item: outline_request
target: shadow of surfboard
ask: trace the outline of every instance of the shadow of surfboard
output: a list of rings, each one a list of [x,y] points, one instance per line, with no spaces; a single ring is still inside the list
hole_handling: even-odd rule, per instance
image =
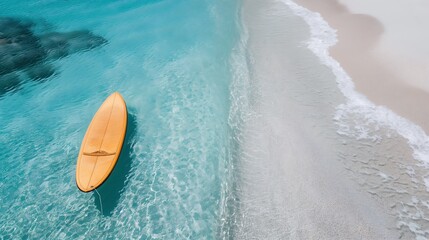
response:
[[[111,216],[119,201],[121,195],[125,188],[127,181],[127,177],[130,171],[132,159],[131,155],[131,151],[134,137],[135,137],[137,124],[136,123],[136,119],[134,115],[128,112],[128,117],[126,134],[123,147],[120,154],[119,158],[114,169],[110,175],[107,179],[97,190],[101,197],[101,202],[99,195],[94,191],[93,193],[96,207],[99,209],[104,216]]]

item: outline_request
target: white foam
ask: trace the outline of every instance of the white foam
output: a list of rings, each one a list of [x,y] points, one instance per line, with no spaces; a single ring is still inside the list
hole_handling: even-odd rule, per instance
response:
[[[250,96],[251,90],[249,66],[247,60],[247,45],[249,37],[248,31],[245,24],[239,20],[240,37],[232,50],[229,61],[231,66],[232,80],[230,86],[230,107],[229,111],[228,122],[231,132],[229,141],[231,145],[240,144],[244,138],[242,131],[245,122],[252,118],[252,111],[250,105]],[[220,219],[219,238],[224,239],[230,239],[235,234],[230,230],[239,225],[238,206],[237,208],[238,200],[235,194],[237,194],[233,184],[237,182],[236,176],[237,172],[234,160],[237,154],[242,154],[238,146],[229,153],[230,155],[225,162],[225,173],[222,183],[221,196],[219,205]]]
[[[329,55],[328,49],[337,43],[337,38],[336,31],[323,19],[319,13],[313,12],[303,7],[298,5],[291,0],[278,0],[290,7],[294,14],[303,18],[310,28],[311,36],[307,43],[308,48],[320,59],[322,63],[330,68],[335,76],[338,86],[340,90],[346,98],[346,103],[339,105],[336,112],[334,119],[339,126],[338,133],[360,139],[368,139],[374,141],[381,139],[381,136],[377,134],[377,130],[383,127],[395,131],[407,140],[409,145],[413,151],[413,157],[421,162],[423,166],[429,168],[429,138],[421,127],[402,117],[385,107],[376,105],[370,101],[363,95],[356,91],[352,79],[345,71],[338,62]],[[429,192],[429,179],[425,179],[425,183]]]

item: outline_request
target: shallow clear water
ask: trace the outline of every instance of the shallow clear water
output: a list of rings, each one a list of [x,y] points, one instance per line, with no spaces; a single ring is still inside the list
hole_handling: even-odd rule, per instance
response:
[[[0,4],[0,16],[31,19],[35,24],[32,29],[35,34],[88,30],[107,39],[108,43],[97,48],[73,54],[51,62],[57,74],[44,81],[23,80],[21,87],[0,97],[0,213],[0,233],[7,238],[101,238],[162,238],[169,239],[188,238],[199,239],[219,237],[225,233],[230,184],[233,138],[230,91],[233,75],[231,68],[232,55],[239,39],[238,3],[234,1],[187,0],[183,1],[161,0],[119,2],[115,1],[25,1]],[[130,118],[125,151],[121,156],[122,161],[112,176],[117,182],[110,180],[100,188],[101,202],[95,193],[82,194],[75,185],[75,164],[81,141],[92,116],[106,97],[114,91],[119,91],[127,102]]]

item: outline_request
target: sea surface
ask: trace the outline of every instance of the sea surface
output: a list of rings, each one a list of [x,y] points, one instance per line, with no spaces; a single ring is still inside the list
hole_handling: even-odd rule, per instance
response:
[[[233,80],[232,63],[239,41],[238,1],[187,0],[183,1],[163,0],[115,1],[1,1],[0,16],[32,22],[31,30],[37,35],[56,32],[88,31],[107,40],[106,44],[90,50],[78,52],[56,60],[46,60],[56,73],[47,79],[37,80],[27,79],[24,69],[18,69],[21,76],[21,86],[0,95],[0,237],[7,239],[25,238],[36,239],[144,239],[148,238],[175,239],[210,239],[222,237],[228,226],[228,212],[227,203],[230,198],[234,139],[234,128],[229,122],[232,117],[230,88]],[[81,141],[94,114],[104,100],[116,90],[122,94],[128,106],[129,122],[126,142],[120,160],[111,177],[96,193],[81,193],[75,185],[75,167]]]

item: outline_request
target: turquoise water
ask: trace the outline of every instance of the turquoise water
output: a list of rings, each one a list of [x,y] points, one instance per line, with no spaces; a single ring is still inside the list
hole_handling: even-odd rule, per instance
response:
[[[10,16],[30,19],[35,22],[34,31],[40,33],[53,31],[64,32],[86,29],[105,38],[109,43],[95,49],[74,54],[51,62],[57,73],[45,81],[24,81],[21,88],[0,97],[0,223],[0,235],[6,238],[58,239],[67,238],[110,239],[151,238],[174,239],[209,239],[226,237],[230,231],[232,184],[231,164],[234,160],[234,119],[231,115],[231,85],[234,77],[231,60],[239,40],[239,2],[227,0],[193,0],[175,1],[171,0],[121,1],[13,1],[0,3],[0,17]],[[75,185],[75,164],[81,141],[91,118],[105,98],[115,91],[119,91],[127,102],[130,118],[126,147],[121,157],[122,162],[112,176],[117,182],[110,180],[100,190],[101,202],[95,193],[81,193]]]

